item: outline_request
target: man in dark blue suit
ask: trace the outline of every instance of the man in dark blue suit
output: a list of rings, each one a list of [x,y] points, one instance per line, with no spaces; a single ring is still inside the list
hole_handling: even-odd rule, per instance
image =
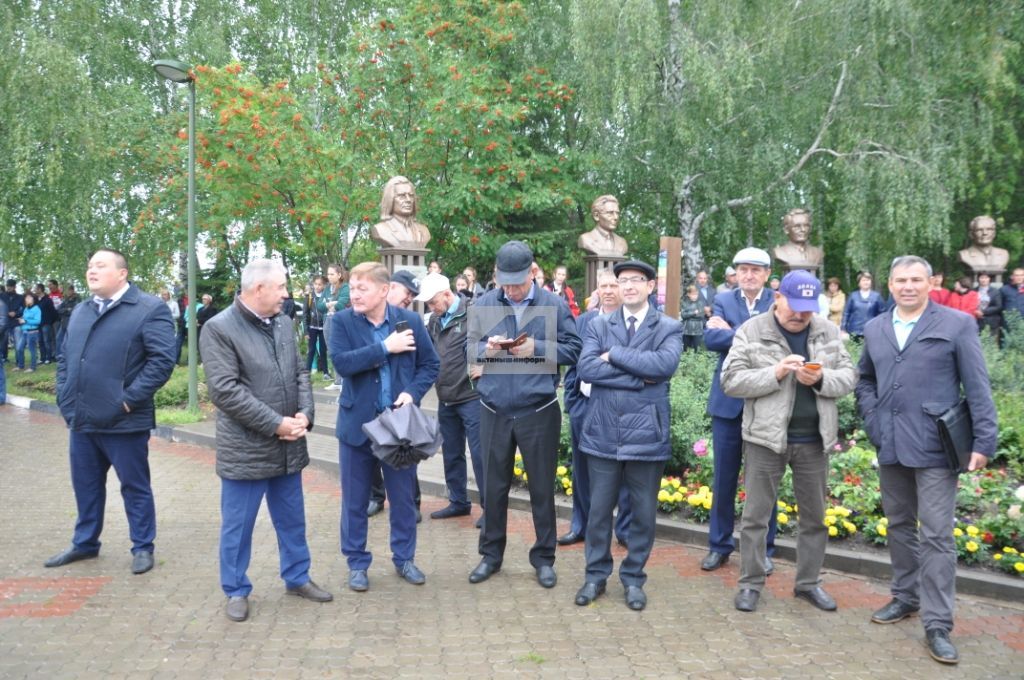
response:
[[[714,459],[713,493],[709,532],[709,552],[700,565],[703,570],[712,571],[724,565],[735,548],[733,535],[735,520],[735,501],[742,458],[742,420],[743,400],[728,396],[721,390],[720,377],[723,363],[731,347],[736,329],[751,317],[767,311],[773,302],[772,292],[764,286],[770,273],[770,256],[763,249],[748,247],[739,251],[733,259],[738,285],[736,289],[716,295],[711,316],[704,331],[704,339],[707,349],[719,353],[709,398],[708,411],[712,418],[712,432]],[[774,539],[777,527],[775,513],[772,513],[767,539],[767,556],[766,573],[770,575],[773,570]]]
[[[71,548],[46,560],[45,567],[57,567],[99,555],[106,497],[106,476],[112,465],[121,483],[133,552],[132,572],[140,575],[152,569],[156,521],[148,460],[148,441],[155,422],[154,393],[167,382],[174,368],[175,327],[167,306],[158,298],[144,293],[128,281],[129,269],[125,255],[110,249],[100,249],[90,257],[86,276],[93,300],[77,305],[70,318],[63,352],[57,352],[57,402],[70,430],[70,465],[78,514]]]
[[[1024,317],[1024,268],[1017,267],[1013,270],[1010,276],[1010,282],[1006,284],[999,290],[1003,303],[1003,329],[1010,330],[1013,321],[1020,322]]]
[[[578,380],[577,365],[571,365],[566,371],[564,379],[564,395],[566,412],[570,418],[573,490],[572,503],[572,514],[569,531],[558,538],[557,543],[563,546],[573,545],[585,540],[590,504],[590,482],[588,457],[579,450],[580,435],[589,404],[590,384]],[[599,308],[586,312],[576,319],[577,334],[583,339],[586,335],[588,326],[593,319],[613,314],[622,306],[622,300],[617,277],[612,269],[605,269],[597,273]],[[618,510],[615,525],[615,532],[618,542],[626,546],[631,513],[628,490],[624,485],[619,493]]]
[[[356,266],[350,273],[350,307],[333,315],[329,346],[332,363],[343,380],[336,429],[338,439],[342,493],[341,546],[350,570],[348,585],[353,591],[366,591],[369,586],[367,572],[373,557],[366,548],[368,519],[367,512],[373,473],[377,465],[382,465],[384,483],[391,506],[390,518],[392,559],[398,574],[409,583],[421,586],[426,578],[414,563],[416,540],[416,509],[415,504],[416,466],[399,470],[379,461],[372,452],[362,426],[389,408],[399,408],[419,402],[437,378],[440,362],[419,314],[387,304],[391,274],[380,263],[368,262]]]
[[[952,530],[955,520],[958,473],[950,467],[935,420],[965,397],[971,417],[972,441],[968,470],[981,470],[995,454],[998,431],[990,383],[974,317],[929,300],[931,265],[917,256],[896,257],[889,270],[889,288],[896,307],[872,320],[866,325],[856,394],[866,433],[877,450],[882,505],[888,520],[888,541],[892,566],[891,601],[872,615],[873,623],[892,624],[919,612],[932,658],[944,664],[956,664],[960,657],[948,634],[953,630],[957,555]]]

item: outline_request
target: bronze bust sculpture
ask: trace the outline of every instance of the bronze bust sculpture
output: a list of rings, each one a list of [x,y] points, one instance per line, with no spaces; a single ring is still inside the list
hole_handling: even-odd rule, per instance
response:
[[[982,215],[974,218],[969,225],[969,236],[972,244],[959,252],[960,261],[975,274],[982,272],[993,274],[1000,274],[1006,269],[1010,255],[1007,250],[992,245],[996,234],[996,221],[988,215]]]
[[[824,255],[822,249],[808,243],[808,239],[811,229],[811,216],[809,211],[801,208],[797,208],[789,211],[782,219],[784,230],[789,239],[787,243],[779,245],[773,248],[772,259],[787,271],[795,269],[805,269],[813,271],[820,269],[823,263]]]
[[[603,195],[592,201],[591,214],[596,226],[590,231],[581,234],[578,240],[578,247],[591,255],[601,256],[620,257],[624,256],[628,248],[627,242],[620,236],[614,233],[619,220],[619,205],[617,199],[610,195]]]
[[[383,189],[380,210],[380,222],[373,226],[370,233],[372,239],[382,247],[391,248],[424,249],[431,238],[430,233],[426,226],[416,221],[417,203],[415,188],[409,180],[402,176],[396,176],[387,181]]]

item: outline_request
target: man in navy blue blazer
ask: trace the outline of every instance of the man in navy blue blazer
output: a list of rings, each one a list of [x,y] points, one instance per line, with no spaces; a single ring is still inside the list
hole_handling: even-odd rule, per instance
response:
[[[717,293],[713,305],[713,313],[705,328],[704,339],[707,349],[719,353],[709,397],[708,412],[712,417],[713,463],[712,503],[709,532],[709,552],[702,561],[701,569],[711,571],[724,565],[734,550],[735,501],[742,458],[742,421],[743,399],[727,396],[721,389],[720,378],[723,363],[731,347],[736,329],[751,317],[769,310],[773,301],[772,291],[764,286],[770,274],[770,256],[762,249],[750,247],[738,251],[733,259],[738,285],[734,290]],[[768,533],[766,574],[773,572],[774,539],[777,526],[775,516],[772,512]]]
[[[426,578],[414,563],[416,543],[416,509],[415,504],[416,466],[398,470],[376,458],[361,427],[387,409],[419,403],[438,377],[440,362],[429,336],[418,314],[387,303],[391,277],[386,267],[379,263],[367,262],[356,266],[350,273],[350,307],[333,315],[329,347],[332,362],[343,379],[336,429],[338,439],[342,496],[341,525],[341,547],[349,565],[348,587],[355,591],[366,591],[369,585],[367,572],[373,557],[367,549],[367,512],[373,473],[377,465],[381,465],[390,508],[390,541],[393,562],[400,577],[414,585],[422,585]],[[397,328],[403,321],[407,328]]]
[[[57,353],[57,402],[70,430],[70,458],[72,483],[78,512],[71,548],[46,560],[45,567],[56,567],[98,556],[104,518],[107,473],[112,465],[120,481],[132,544],[132,570],[136,575],[152,570],[156,521],[148,460],[148,443],[155,420],[154,394],[167,382],[174,368],[175,330],[169,309],[160,298],[143,293],[128,281],[129,271],[125,255],[110,249],[100,249],[90,257],[86,277],[93,299],[76,306],[69,320],[63,351]]]

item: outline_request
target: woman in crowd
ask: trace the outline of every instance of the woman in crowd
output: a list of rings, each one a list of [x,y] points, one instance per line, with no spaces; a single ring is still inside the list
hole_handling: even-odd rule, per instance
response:
[[[546,284],[542,284],[544,288],[554,293],[566,302],[574,318],[578,317],[580,312],[573,289],[566,283],[567,275],[567,268],[563,265],[558,265],[554,271],[554,279],[550,282]],[[542,271],[537,280],[541,281],[543,277]]]
[[[827,280],[827,289],[825,293],[828,300],[828,318],[838,326],[841,326],[844,312],[846,305],[846,296],[841,288],[840,281],[837,277],[832,277]]]
[[[16,370],[28,372],[35,371],[37,363],[37,351],[40,340],[40,328],[42,321],[42,313],[36,302],[36,296],[31,293],[26,293],[24,297],[25,306],[21,316],[18,320],[22,331],[16,350]],[[27,344],[30,356],[30,367],[25,369],[24,352]]]
[[[851,293],[845,307],[840,328],[844,332],[857,341],[862,340],[864,328],[868,321],[882,313],[885,309],[885,304],[880,294],[872,288],[873,279],[870,272],[863,271],[857,274],[858,290]]]
[[[686,290],[686,295],[681,304],[680,317],[683,327],[683,352],[690,351],[698,351],[701,347],[703,337],[704,315],[703,304],[702,306],[696,285],[689,285]]]

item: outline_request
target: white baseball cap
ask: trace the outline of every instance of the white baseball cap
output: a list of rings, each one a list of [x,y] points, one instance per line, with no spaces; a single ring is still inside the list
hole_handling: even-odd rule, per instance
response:
[[[733,259],[733,265],[745,264],[766,267],[770,267],[771,261],[769,254],[760,248],[750,247],[739,250]]]
[[[420,281],[420,292],[414,299],[421,302],[429,302],[439,293],[446,290],[451,290],[449,279],[443,275],[438,273],[430,273]]]

